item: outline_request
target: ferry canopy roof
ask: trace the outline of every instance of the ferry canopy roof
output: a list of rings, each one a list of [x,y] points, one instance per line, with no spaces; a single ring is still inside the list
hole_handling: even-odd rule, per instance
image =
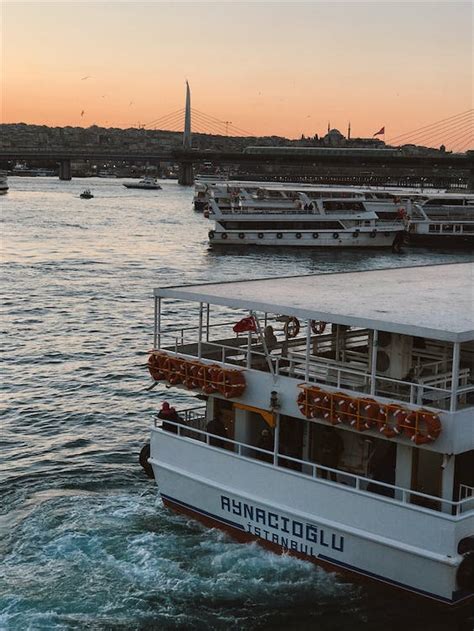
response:
[[[302,320],[309,319],[449,341],[466,341],[474,339],[474,262],[377,270],[284,277],[154,289],[155,296],[200,302],[297,317]]]

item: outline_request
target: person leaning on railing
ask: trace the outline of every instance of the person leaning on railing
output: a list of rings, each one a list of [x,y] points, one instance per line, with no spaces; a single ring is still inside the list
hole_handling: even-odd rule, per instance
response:
[[[163,419],[162,429],[176,434],[178,433],[178,427],[175,425],[171,423],[176,423],[182,425],[187,426],[187,424],[178,414],[174,407],[170,407],[169,403],[167,401],[163,402],[161,410],[158,414],[158,418]],[[172,421],[170,423],[166,421]]]

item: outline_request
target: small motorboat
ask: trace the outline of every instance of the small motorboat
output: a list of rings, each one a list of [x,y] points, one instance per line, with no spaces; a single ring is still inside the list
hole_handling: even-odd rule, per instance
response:
[[[123,184],[126,188],[133,189],[158,190],[162,188],[155,177],[150,176],[146,176],[138,182],[126,182]]]
[[[94,197],[90,189],[86,189],[80,194],[80,198],[85,199],[90,199]]]

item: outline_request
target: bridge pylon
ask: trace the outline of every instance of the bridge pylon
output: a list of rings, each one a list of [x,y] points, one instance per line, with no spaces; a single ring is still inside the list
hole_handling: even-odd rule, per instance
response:
[[[190,150],[192,146],[191,119],[191,98],[189,84],[186,80],[186,93],[185,116],[183,138],[183,149]],[[193,166],[192,163],[186,162],[181,162],[179,165],[178,184],[191,186],[194,182]]]

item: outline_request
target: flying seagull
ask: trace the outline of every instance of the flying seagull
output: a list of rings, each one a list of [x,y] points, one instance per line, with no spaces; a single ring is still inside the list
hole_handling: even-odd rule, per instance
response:
[[[81,80],[87,80],[89,78],[93,78],[89,75],[82,77]]]
[[[83,116],[85,112],[86,111],[82,110],[80,115],[81,115],[82,118]]]

